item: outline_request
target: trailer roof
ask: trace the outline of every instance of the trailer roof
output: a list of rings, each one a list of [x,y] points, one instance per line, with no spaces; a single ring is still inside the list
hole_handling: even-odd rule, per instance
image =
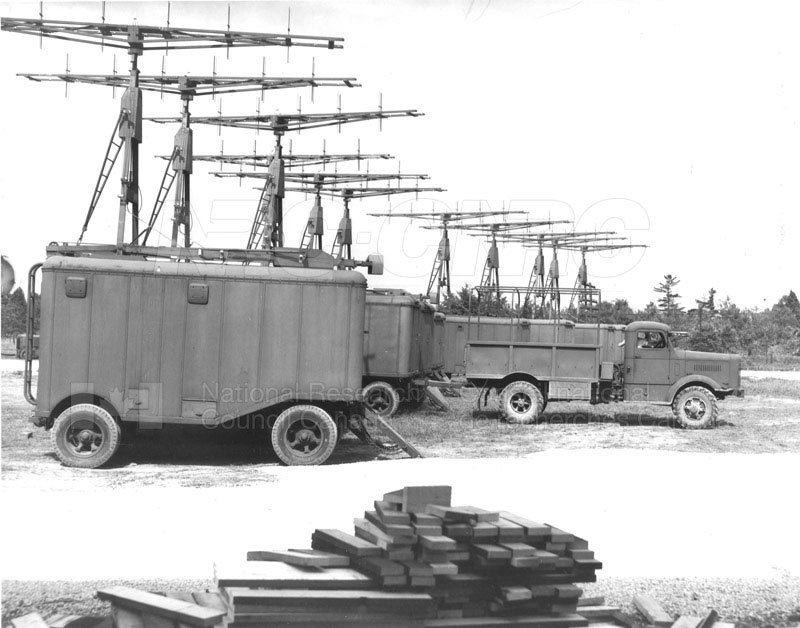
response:
[[[152,260],[133,259],[120,256],[94,258],[50,255],[44,263],[43,270],[70,270],[105,274],[144,275],[153,275],[187,277],[199,279],[206,278],[304,283],[366,284],[366,278],[357,271],[291,267],[275,267],[234,263],[177,262],[160,259]]]

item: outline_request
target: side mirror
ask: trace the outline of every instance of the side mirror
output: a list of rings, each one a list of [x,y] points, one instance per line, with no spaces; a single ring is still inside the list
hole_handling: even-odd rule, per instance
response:
[[[367,256],[368,275],[383,275],[384,267],[384,263],[383,256],[378,254],[371,254]]]

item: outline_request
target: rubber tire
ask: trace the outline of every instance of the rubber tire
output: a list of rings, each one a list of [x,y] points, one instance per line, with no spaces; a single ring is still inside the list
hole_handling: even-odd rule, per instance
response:
[[[311,405],[295,405],[284,410],[277,418],[271,432],[271,441],[273,449],[282,462],[289,466],[310,466],[323,464],[330,456],[338,443],[338,430],[335,422],[328,412],[317,406]],[[320,442],[314,449],[308,452],[302,452],[292,447],[287,439],[290,428],[298,422],[306,423],[304,427],[309,428],[319,433]]]
[[[92,404],[76,404],[63,411],[55,420],[50,433],[51,443],[60,461],[65,465],[69,467],[92,469],[100,467],[109,461],[118,449],[121,441],[121,429],[119,425],[109,412],[99,406]],[[88,420],[94,423],[102,438],[100,446],[94,453],[81,454],[74,452],[67,439],[68,430],[77,420]]]
[[[400,402],[398,393],[392,385],[384,381],[374,381],[363,388],[362,394],[365,406],[383,418],[389,418],[397,412]],[[371,398],[377,398],[389,405],[375,407]]]
[[[680,425],[687,429],[705,429],[716,425],[718,414],[717,399],[711,391],[701,386],[690,386],[680,391],[673,400],[672,409]],[[686,404],[693,400],[701,405],[696,409],[701,413],[699,417],[695,418],[686,413]]]
[[[23,349],[20,349],[18,356],[19,359],[25,360],[27,356],[27,349],[25,348],[21,348]]]
[[[500,413],[507,422],[517,424],[529,424],[534,423],[542,411],[544,404],[544,399],[539,389],[532,383],[522,380],[518,380],[506,386],[502,391],[500,395]],[[522,413],[512,405],[512,398],[520,395],[528,397],[529,407]]]

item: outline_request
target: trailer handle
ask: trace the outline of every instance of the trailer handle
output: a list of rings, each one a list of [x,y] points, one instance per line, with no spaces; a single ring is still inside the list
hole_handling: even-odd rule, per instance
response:
[[[26,317],[26,351],[24,367],[24,386],[23,391],[25,399],[32,405],[36,405],[37,401],[32,391],[32,372],[33,350],[34,322],[36,294],[36,273],[43,265],[41,262],[31,267],[28,274],[28,297]]]

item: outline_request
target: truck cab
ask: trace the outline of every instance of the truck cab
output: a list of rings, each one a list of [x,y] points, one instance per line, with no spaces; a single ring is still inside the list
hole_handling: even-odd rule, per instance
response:
[[[677,392],[689,384],[706,386],[720,399],[730,395],[741,396],[740,379],[741,360],[738,355],[685,350],[675,347],[675,336],[667,324],[643,321],[631,323],[625,330],[624,361],[623,366],[624,400],[629,401],[646,401],[654,403],[670,403]]]

